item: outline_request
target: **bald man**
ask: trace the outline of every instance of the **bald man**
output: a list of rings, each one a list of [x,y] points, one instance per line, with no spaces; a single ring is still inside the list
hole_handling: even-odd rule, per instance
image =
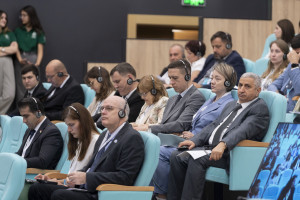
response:
[[[46,77],[48,82],[52,84],[45,96],[41,99],[44,104],[46,116],[51,120],[62,120],[62,112],[64,108],[76,102],[84,104],[84,94],[82,89],[79,83],[73,78],[69,75],[65,66],[60,60],[51,60],[46,67]]]

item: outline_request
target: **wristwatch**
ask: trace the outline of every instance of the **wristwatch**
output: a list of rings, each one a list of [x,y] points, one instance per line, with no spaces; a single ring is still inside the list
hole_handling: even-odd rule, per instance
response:
[[[5,48],[3,47],[2,46],[1,50],[4,54],[5,51]]]
[[[297,63],[292,63],[291,66],[291,68],[295,68],[299,66],[299,64]]]

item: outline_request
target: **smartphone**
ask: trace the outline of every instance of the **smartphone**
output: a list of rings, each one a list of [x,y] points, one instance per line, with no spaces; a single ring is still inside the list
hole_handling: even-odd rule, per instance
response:
[[[44,180],[40,179],[36,179],[37,181],[38,182],[44,184],[50,184],[57,185],[57,182]]]
[[[190,147],[183,145],[185,146],[178,147],[176,148],[180,151],[188,150],[188,148]]]

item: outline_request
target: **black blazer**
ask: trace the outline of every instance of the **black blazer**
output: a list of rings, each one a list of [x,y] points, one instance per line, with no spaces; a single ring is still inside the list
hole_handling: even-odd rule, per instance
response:
[[[63,148],[63,140],[60,132],[58,128],[52,123],[47,118],[42,124],[39,129],[36,133],[31,144],[27,150],[24,157],[27,163],[27,168],[53,169],[55,168],[61,156]],[[26,142],[29,136],[30,129],[27,129],[23,138],[21,146],[17,153],[17,154],[21,156]]]
[[[52,97],[48,99],[47,98],[55,88],[55,87],[51,86],[44,97],[41,99],[44,104],[45,112],[47,117],[51,120],[62,120],[62,113],[65,108],[73,103],[77,102],[83,104],[84,104],[84,93],[81,86],[79,85],[77,81],[70,76],[70,77],[63,87],[56,91]]]
[[[106,151],[102,154],[98,162],[98,166],[96,167],[95,172],[87,172],[86,175],[87,187],[89,192],[96,192],[96,187],[101,184],[108,183],[114,184],[129,185],[133,185],[142,165],[144,158],[144,143],[142,138],[140,134],[135,130],[132,127],[127,121],[124,126],[119,132],[108,147]],[[93,156],[89,163],[80,171],[86,171],[92,164],[100,146],[102,141],[105,136],[107,131],[104,131],[99,137],[95,145]]]
[[[43,85],[40,81],[39,84],[37,86],[34,90],[32,94],[32,97],[38,98],[39,99],[45,96],[45,95],[47,91],[43,86]],[[18,108],[14,109],[11,113],[7,114],[12,117],[15,116],[19,116],[20,114]],[[26,90],[24,97],[25,98],[26,98],[28,94],[28,90]]]

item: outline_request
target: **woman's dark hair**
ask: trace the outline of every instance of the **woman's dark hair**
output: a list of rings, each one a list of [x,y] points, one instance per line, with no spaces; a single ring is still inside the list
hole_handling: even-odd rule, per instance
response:
[[[205,55],[206,49],[206,45],[201,41],[193,40],[191,40],[187,42],[185,46],[185,49],[188,49],[195,55],[203,57]]]
[[[79,148],[80,150],[78,158],[78,162],[84,159],[86,153],[90,143],[92,139],[92,133],[98,133],[93,120],[89,112],[84,106],[79,103],[74,103],[64,109],[63,115],[63,119],[69,118],[73,120],[78,120],[79,122],[80,135],[79,138],[74,138],[72,134],[68,133],[69,138],[68,145],[68,151],[69,155],[68,158],[69,160],[73,159],[76,154],[76,150]]]
[[[287,19],[282,19],[277,22],[277,25],[281,28],[282,32],[282,34],[281,39],[285,41],[288,44],[290,44],[292,39],[295,35],[295,32],[294,27],[291,21]]]
[[[0,18],[4,12],[5,15],[6,13],[6,21],[7,21],[5,26],[2,30],[3,33],[5,33],[9,31],[7,24],[8,26],[8,18],[7,13],[1,10],[0,11]]]
[[[88,85],[89,85],[89,78],[93,78],[97,79],[98,77],[102,77],[102,81],[101,83],[100,90],[96,92],[96,97],[97,101],[102,101],[108,97],[114,90],[114,88],[110,80],[109,72],[103,67],[97,67],[95,66],[88,71],[84,78],[85,83]]]
[[[29,22],[33,29],[34,30],[39,34],[40,34],[44,32],[41,24],[37,15],[36,11],[34,7],[30,5],[28,5],[24,7],[20,10],[23,11],[24,11],[28,14],[29,18]]]

